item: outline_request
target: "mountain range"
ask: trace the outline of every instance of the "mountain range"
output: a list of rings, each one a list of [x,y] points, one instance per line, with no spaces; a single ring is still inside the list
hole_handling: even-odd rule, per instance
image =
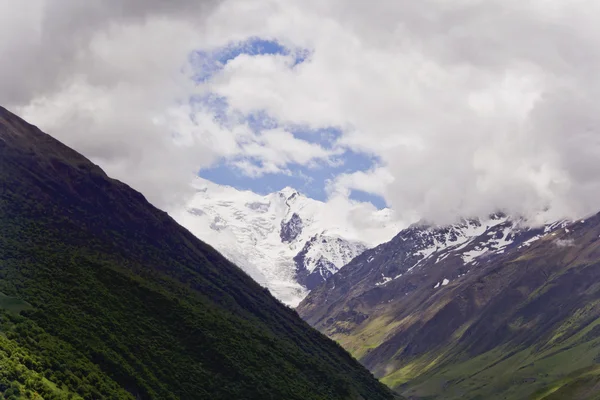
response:
[[[198,180],[194,197],[183,211],[172,215],[191,230],[187,230],[124,183],[112,179],[88,159],[0,107],[0,399],[314,399],[373,400],[394,399],[595,399],[600,391],[600,214],[577,220],[562,220],[540,225],[500,212],[481,218],[468,218],[443,226],[419,222],[397,232],[389,210],[374,210],[359,224],[346,218],[353,213],[339,212],[288,188],[264,196]],[[300,302],[296,310],[282,304],[270,292],[290,304]],[[393,393],[375,377],[399,393]]]
[[[559,399],[598,398],[600,389],[600,214],[578,221],[559,221],[541,226],[532,226],[525,220],[498,213],[484,219],[466,219],[447,226],[416,224],[404,229],[390,241],[362,253],[324,283],[313,289],[296,309],[304,319],[340,343],[388,385],[411,399]]]
[[[88,159],[4,109],[0,109],[0,398],[13,399],[261,399],[305,399],[383,400],[396,397],[335,342],[318,333],[221,254],[175,222],[168,214],[152,206],[142,195],[121,182],[112,179]]]
[[[291,306],[296,306],[308,292],[334,274],[343,266],[366,250],[390,239],[398,232],[399,227],[389,209],[362,211],[359,207],[341,210],[334,205],[309,198],[290,187],[265,195],[261,195],[248,191],[244,191],[198,178],[194,184],[195,193],[184,209],[173,212],[174,218],[201,239],[212,245],[230,260],[243,269],[258,282],[269,289],[278,299]]]

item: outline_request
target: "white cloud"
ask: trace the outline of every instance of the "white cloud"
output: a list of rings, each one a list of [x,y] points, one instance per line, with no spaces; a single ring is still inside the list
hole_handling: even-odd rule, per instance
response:
[[[372,155],[381,161],[373,170],[339,176],[329,184],[333,199],[354,189],[380,194],[401,214],[445,221],[464,215],[481,214],[501,207],[513,212],[533,213],[548,209],[551,216],[580,215],[600,209],[600,121],[596,103],[600,95],[600,38],[596,18],[600,4],[592,0],[488,0],[358,1],[226,0],[215,2],[141,0],[93,2],[69,0],[0,3],[0,54],[9,61],[0,65],[0,102],[14,109],[84,153],[99,161],[109,172],[143,190],[154,202],[166,204],[184,190],[194,169],[226,158],[251,175],[286,171],[294,164],[329,163],[343,146]],[[173,110],[174,103],[195,92],[213,92],[226,98],[232,115],[264,110],[284,127],[294,123],[310,128],[339,127],[343,133],[333,150],[297,138],[286,129],[254,133],[242,120],[223,126],[209,110],[194,110],[195,122],[188,121],[186,109]],[[180,71],[191,49],[212,49],[252,37],[272,38],[292,49],[308,49],[307,61],[294,66],[294,55],[237,56],[203,85],[195,88]],[[173,142],[165,132],[176,129],[181,140]]]
[[[340,153],[341,149],[327,149],[318,144],[297,138],[291,133],[279,128],[262,131],[241,144],[240,156],[246,158],[257,160],[261,167],[254,171],[253,175],[260,175],[264,173],[273,173],[282,172],[288,164],[304,165],[316,167],[319,162],[332,163],[330,160],[333,156]]]
[[[600,96],[600,79],[596,72],[600,64],[600,36],[594,16],[600,9],[600,4],[592,1],[440,1],[380,1],[372,4],[360,1],[298,2],[244,0],[245,7],[264,10],[250,14],[238,30],[234,23],[243,17],[237,10],[238,1],[230,1],[210,21],[219,27],[226,26],[231,35],[260,35],[311,49],[309,61],[290,69],[285,57],[238,57],[211,81],[211,89],[227,97],[231,105],[245,112],[263,108],[280,120],[316,127],[337,125],[345,132],[339,143],[380,157],[384,173],[376,184],[367,179],[378,179],[371,172],[338,177],[338,186],[385,194],[386,199],[399,213],[413,213],[442,222],[460,215],[488,213],[496,207],[529,214],[550,208],[549,216],[585,214],[599,209],[600,127],[594,100]]]
[[[574,239],[557,239],[553,242],[557,247],[562,248],[567,247],[571,247],[575,246],[575,242]]]
[[[12,2],[0,4],[0,55],[9,61],[0,65],[0,102],[97,162],[111,175],[133,185],[157,205],[164,207],[181,203],[190,191],[189,182],[199,168],[209,166],[222,159],[228,159],[248,175],[257,176],[267,173],[289,172],[289,163],[311,166],[332,161],[328,159],[340,152],[296,138],[284,129],[253,132],[237,111],[229,114],[227,123],[223,124],[209,107],[193,107],[186,102],[190,96],[207,94],[206,88],[199,87],[189,78],[198,71],[190,70],[186,60],[195,49],[213,48],[223,43],[212,41],[205,22],[219,2],[178,0],[173,2],[132,0],[96,3],[71,0],[40,0],[29,3]],[[290,62],[289,57],[281,56],[281,62]],[[228,41],[234,37],[230,34],[223,36]]]
[[[194,89],[189,79],[180,72],[190,51],[195,48],[202,37],[195,24],[203,24],[212,2],[178,1],[173,2],[132,0],[122,1],[82,2],[75,0],[49,0],[26,2],[2,2],[0,13],[0,52],[4,61],[0,67],[0,102],[100,164],[110,174],[131,184],[148,196],[151,201],[162,206],[181,200],[181,195],[187,191],[189,181],[198,167],[209,164],[216,157],[200,146],[187,148],[171,141],[167,128],[153,122],[178,100],[187,98]]]
[[[378,195],[385,198],[387,194],[386,190],[389,185],[393,183],[394,178],[387,168],[377,167],[370,170],[339,174],[334,180],[328,182],[328,191],[330,195],[335,194],[346,196],[350,196],[352,190],[358,190],[369,193]]]

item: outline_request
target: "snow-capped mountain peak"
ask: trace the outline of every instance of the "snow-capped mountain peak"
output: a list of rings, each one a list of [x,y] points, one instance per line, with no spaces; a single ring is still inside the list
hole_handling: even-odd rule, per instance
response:
[[[376,210],[349,203],[344,205],[321,202],[307,197],[291,187],[286,187],[276,192],[264,195],[220,185],[199,178],[195,183],[196,193],[185,209],[173,214],[176,219],[201,239],[212,245],[261,284],[270,289],[276,297],[293,307],[314,287],[333,274],[366,249],[391,239],[399,231],[399,226],[392,222],[392,214],[387,210]]]
[[[545,235],[562,228],[567,225],[569,221],[561,221],[537,227],[529,226],[524,218],[510,217],[501,213],[496,213],[484,219],[464,219],[457,223],[443,226],[438,226],[421,223],[414,224],[403,230],[389,242],[365,252],[353,262],[363,270],[365,274],[373,277],[371,284],[377,287],[386,285],[399,278],[413,274],[424,269],[437,271],[443,265],[451,265],[457,268],[453,275],[464,276],[470,269],[475,268],[481,263],[502,255],[511,249],[530,246]]]
[[[297,195],[299,195],[299,191],[298,193],[295,189],[288,186],[284,188],[277,192],[281,195],[281,196],[287,199],[291,199]]]

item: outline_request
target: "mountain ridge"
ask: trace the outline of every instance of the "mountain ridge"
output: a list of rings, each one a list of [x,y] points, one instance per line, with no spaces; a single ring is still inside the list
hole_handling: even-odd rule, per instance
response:
[[[7,397],[35,398],[37,392],[49,399],[106,399],[111,398],[171,399],[292,398],[390,399],[394,396],[336,344],[308,327],[294,311],[281,304],[239,268],[145,200],[143,195],[121,182],[112,179],[83,156],[0,107],[0,292],[10,300],[0,300],[0,366],[0,392]]]
[[[483,398],[490,399],[555,398],[578,398],[574,394],[588,393],[600,380],[596,366],[600,359],[600,330],[593,327],[600,322],[600,289],[596,278],[600,273],[600,214],[576,221],[560,221],[545,226],[528,227],[519,220],[497,214],[485,223],[475,224],[476,231],[472,236],[464,233],[474,227],[468,220],[448,227],[431,228],[415,225],[402,231],[391,241],[363,253],[330,279],[311,292],[296,309],[311,324],[338,341],[387,384],[410,398]]]
[[[390,210],[363,209],[358,206],[340,211],[333,206],[307,197],[290,187],[265,195],[239,190],[198,178],[194,184],[196,193],[184,209],[173,213],[174,217],[198,237],[210,243],[228,258],[239,265],[257,281],[271,290],[274,295],[288,305],[295,306],[313,288],[335,273],[343,266],[366,249],[392,237],[397,229]],[[353,213],[358,213],[359,217],[357,221],[352,220]]]

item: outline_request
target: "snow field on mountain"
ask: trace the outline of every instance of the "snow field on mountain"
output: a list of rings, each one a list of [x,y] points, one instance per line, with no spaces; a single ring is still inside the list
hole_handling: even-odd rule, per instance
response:
[[[185,208],[172,213],[175,219],[202,240],[213,246],[231,261],[238,265],[260,284],[270,289],[273,294],[283,302],[291,306],[296,306],[309,291],[297,281],[299,270],[304,270],[304,275],[317,274],[313,279],[324,279],[336,272],[353,258],[366,249],[391,239],[401,227],[395,222],[389,209],[379,210],[366,204],[332,200],[323,202],[311,199],[288,187],[265,196],[217,184],[199,178],[194,182],[195,194]],[[301,266],[293,259],[303,261]]]

